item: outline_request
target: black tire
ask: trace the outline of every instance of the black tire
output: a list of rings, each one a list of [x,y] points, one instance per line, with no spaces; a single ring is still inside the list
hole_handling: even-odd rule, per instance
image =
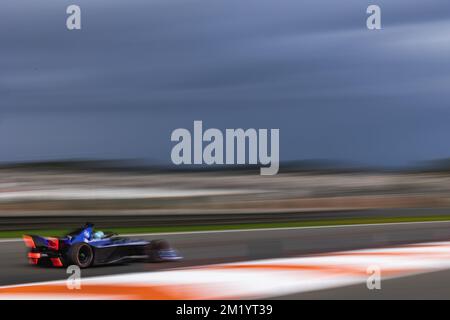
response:
[[[80,267],[81,268],[86,268],[92,265],[93,260],[94,256],[93,248],[89,245],[85,243],[77,243],[70,247],[67,253],[67,260],[70,266],[71,265],[76,265]]]
[[[169,244],[166,240],[162,240],[158,239],[159,240],[152,240],[150,244],[146,247],[149,262],[161,262],[162,260],[159,254],[160,249],[161,250],[169,249],[171,248]]]

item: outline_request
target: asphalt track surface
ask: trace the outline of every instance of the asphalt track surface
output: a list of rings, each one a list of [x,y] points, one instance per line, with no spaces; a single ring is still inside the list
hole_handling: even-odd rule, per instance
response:
[[[184,261],[168,263],[133,263],[90,268],[82,270],[83,277],[161,270],[190,266],[281,257],[287,257],[346,250],[383,247],[394,245],[434,241],[450,241],[450,222],[427,222],[423,223],[408,223],[304,228],[214,232],[183,233],[152,236],[137,236],[143,239],[165,238],[185,256]],[[450,271],[442,271],[383,281],[380,291],[368,291],[364,284],[280,297],[290,299],[388,299],[405,298],[409,299],[438,298],[450,299],[450,280]],[[1,241],[0,246],[0,285],[9,285],[44,281],[68,279],[64,268],[47,268],[28,265],[26,258],[26,249],[21,241]]]
[[[316,291],[277,297],[274,299],[303,300],[315,300],[319,299],[332,300],[345,300],[349,299],[354,300],[394,300],[398,299],[417,300],[426,300],[430,299],[437,300],[446,300],[450,299],[450,270],[444,270],[405,277],[387,280],[382,281],[381,290],[368,290],[365,283],[349,286]]]

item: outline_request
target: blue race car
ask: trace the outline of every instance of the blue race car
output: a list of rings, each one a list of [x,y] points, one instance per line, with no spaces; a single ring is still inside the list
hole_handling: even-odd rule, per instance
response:
[[[24,235],[23,238],[25,244],[30,250],[28,254],[29,263],[37,265],[52,265],[56,267],[60,267],[72,265],[76,265],[82,268],[98,265],[103,265],[136,260],[142,260],[151,262],[174,261],[182,259],[178,252],[172,248],[165,240],[141,240],[119,237],[114,233],[105,233],[94,230],[94,225],[90,223],[86,223],[86,225],[60,238],[48,237],[43,237],[35,235]]]

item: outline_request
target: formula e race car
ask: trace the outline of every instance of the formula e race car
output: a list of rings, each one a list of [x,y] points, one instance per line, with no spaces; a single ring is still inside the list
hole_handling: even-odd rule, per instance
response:
[[[46,265],[58,267],[76,265],[82,268],[98,265],[102,265],[139,260],[152,262],[173,261],[182,259],[178,252],[172,248],[165,240],[141,240],[119,237],[114,233],[105,233],[94,230],[94,225],[88,222],[85,226],[70,233],[63,237],[58,238],[50,237],[43,237],[35,235],[24,235],[23,238],[25,244],[30,250],[28,254],[29,263],[37,265]]]

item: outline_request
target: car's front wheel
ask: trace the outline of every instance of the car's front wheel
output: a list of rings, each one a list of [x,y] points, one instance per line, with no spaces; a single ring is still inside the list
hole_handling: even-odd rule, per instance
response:
[[[91,246],[85,243],[77,243],[70,247],[70,248],[67,253],[67,259],[69,264],[72,265],[76,265],[80,267],[81,268],[85,268],[89,267],[92,263],[93,262],[94,254],[93,250]]]
[[[160,251],[162,250],[166,250],[170,249],[170,246],[168,242],[164,240],[158,240],[153,240],[146,248],[148,259],[151,262],[160,262],[163,260],[160,255]]]

